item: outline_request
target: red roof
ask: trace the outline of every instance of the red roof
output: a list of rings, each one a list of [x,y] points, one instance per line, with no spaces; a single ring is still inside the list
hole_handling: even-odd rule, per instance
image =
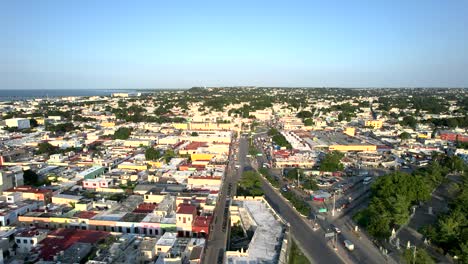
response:
[[[212,216],[196,216],[194,221],[193,226],[202,227],[209,227],[210,224],[212,220]]]
[[[31,228],[33,229],[27,229],[20,232],[15,235],[17,237],[33,237],[39,235],[40,231],[35,228]]]
[[[184,149],[187,150],[195,150],[199,148],[200,147],[205,147],[208,145],[204,142],[192,142],[186,146],[185,147]]]
[[[190,215],[196,214],[197,209],[196,208],[194,205],[186,204],[180,204],[178,208],[176,213],[179,214],[192,214]]]
[[[52,193],[52,191],[47,189],[42,189],[34,188],[30,186],[24,185],[26,186],[19,186],[12,188],[9,189],[4,192],[17,192],[34,193],[43,193],[41,194],[48,193]]]
[[[108,236],[109,236],[109,232],[87,230],[65,229],[58,229],[49,234],[45,239],[41,241],[40,258],[50,261],[54,259],[52,258],[60,252],[60,251],[65,250],[77,242],[88,243],[94,244]]]
[[[143,203],[139,205],[138,206],[133,212],[134,213],[149,213],[153,212],[157,205],[155,204],[147,203]]]
[[[82,212],[77,212],[74,216],[79,218],[86,219],[90,219],[96,215],[98,214],[96,212],[86,211],[80,211]]]

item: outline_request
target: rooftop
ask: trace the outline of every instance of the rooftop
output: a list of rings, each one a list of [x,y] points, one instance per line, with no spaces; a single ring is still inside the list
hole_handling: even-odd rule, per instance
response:
[[[180,204],[178,208],[176,213],[179,214],[196,214],[197,209],[196,206],[188,204]]]
[[[256,226],[255,233],[251,240],[247,251],[248,255],[246,256],[231,256],[227,258],[227,263],[275,263],[279,254],[278,248],[281,247],[283,231],[283,224],[277,219],[276,219],[270,206],[263,201],[249,200],[244,201],[235,201],[239,203],[239,207],[245,209],[249,216],[242,214],[243,222],[245,217],[252,218],[255,223],[251,223]],[[246,223],[250,220],[245,219]]]

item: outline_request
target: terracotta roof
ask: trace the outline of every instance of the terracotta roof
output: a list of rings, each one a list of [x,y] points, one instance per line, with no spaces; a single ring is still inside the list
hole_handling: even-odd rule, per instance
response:
[[[59,252],[68,248],[77,242],[85,243],[89,243],[93,244],[110,235],[108,232],[87,230],[63,229],[59,229],[54,231],[50,234],[40,243],[42,246],[40,256],[42,258],[45,260],[52,261],[54,256],[58,254]]]
[[[47,189],[42,189],[34,188],[30,186],[26,186],[20,186],[12,188],[9,189],[4,192],[17,192],[34,193],[52,193],[52,191]]]
[[[184,204],[180,204],[178,208],[176,213],[179,214],[195,214],[197,209],[196,208],[194,205]]]

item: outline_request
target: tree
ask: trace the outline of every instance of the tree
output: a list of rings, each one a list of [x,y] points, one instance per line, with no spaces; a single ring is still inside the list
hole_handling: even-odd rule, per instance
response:
[[[302,112],[298,112],[296,116],[297,117],[302,119],[309,118],[313,117],[313,113],[309,111],[300,111]]]
[[[146,148],[145,155],[146,160],[154,160],[152,161],[158,160],[161,156],[161,154],[159,150],[152,147],[147,149]]]
[[[414,248],[410,248],[412,249],[406,249],[403,253],[403,259],[405,263],[410,264],[414,263],[417,264],[434,264],[435,262],[429,254],[422,248],[416,248],[416,252],[414,252]]]
[[[25,185],[31,185],[36,186],[39,182],[39,178],[37,174],[33,171],[29,169],[24,171],[23,172],[23,177]]]
[[[73,123],[68,122],[66,123],[61,123],[56,125],[50,124],[46,124],[46,130],[49,131],[57,133],[62,133],[69,132],[75,129],[76,128],[73,124]]]
[[[315,180],[309,177],[305,179],[304,180],[302,184],[303,189],[312,190],[314,191],[319,189],[319,188]]]
[[[237,191],[237,195],[246,196],[259,196],[263,195],[263,191],[261,187],[260,175],[257,172],[253,171],[246,171],[242,173],[242,177],[239,182]]]
[[[304,120],[304,125],[307,126],[313,126],[314,123],[312,119],[309,118]]]
[[[191,136],[198,136],[199,134],[197,132],[193,131],[191,134]]]
[[[174,157],[177,155],[175,154],[174,150],[170,149],[167,149],[164,154],[163,156],[165,161],[168,162]]]
[[[52,154],[56,153],[56,152],[58,148],[54,146],[47,142],[43,142],[38,144],[38,149],[36,153],[39,154]]]
[[[122,127],[118,129],[114,132],[114,139],[120,139],[125,140],[129,138],[132,130],[130,128]]]
[[[417,120],[412,116],[405,116],[401,122],[400,124],[404,126],[408,126],[414,129],[415,129],[417,124]]]
[[[33,126],[33,128],[38,126],[38,121],[36,119],[32,118],[30,120],[30,124],[32,128]]]
[[[320,164],[320,170],[323,171],[333,172],[340,171],[344,169],[344,165],[341,162],[341,160],[344,156],[344,154],[338,151],[334,151],[326,154],[324,158],[322,160]]]
[[[404,132],[399,135],[399,136],[401,140],[407,140],[411,138],[411,135],[409,133],[405,132]]]

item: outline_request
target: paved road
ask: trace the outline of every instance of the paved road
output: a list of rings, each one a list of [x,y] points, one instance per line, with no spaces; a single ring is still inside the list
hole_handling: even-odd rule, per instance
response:
[[[324,232],[320,230],[313,231],[311,227],[302,216],[301,216],[279,195],[275,189],[273,189],[262,177],[262,187],[265,193],[265,197],[270,204],[291,226],[292,237],[302,246],[307,256],[312,259],[313,263],[344,263],[327,243],[324,239]]]
[[[223,183],[214,214],[215,218],[215,222],[211,231],[210,237],[207,243],[207,247],[203,261],[203,263],[209,264],[216,263],[225,256],[222,255],[226,248],[227,238],[227,230],[229,215],[225,215],[225,209],[228,204],[226,202],[228,197],[235,195],[237,182],[239,179],[245,163],[245,158],[247,151],[247,141],[241,137],[238,144],[234,144],[235,148],[238,146],[238,151],[237,155],[238,157],[240,168],[236,170],[235,167],[235,163],[231,158],[228,166],[225,179]],[[229,186],[231,186],[231,190],[229,192]],[[223,229],[223,225],[225,225],[226,229]]]

